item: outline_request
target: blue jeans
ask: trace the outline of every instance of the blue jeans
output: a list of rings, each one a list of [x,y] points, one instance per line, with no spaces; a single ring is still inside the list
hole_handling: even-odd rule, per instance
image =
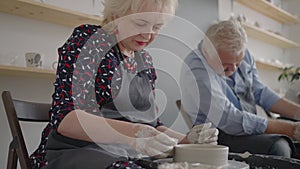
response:
[[[270,154],[278,156],[281,156],[290,158],[292,153],[292,150],[290,146],[288,141],[286,139],[282,138],[280,139],[276,141],[275,141],[270,150],[269,153]]]
[[[241,153],[248,152],[252,154],[273,155],[278,156],[282,156],[290,158],[291,157],[295,154],[296,150],[291,138],[288,137],[284,135],[274,134],[249,135],[245,136],[235,136],[227,134],[220,130],[220,132],[218,138],[218,144],[224,145],[229,147],[229,151],[235,153]]]

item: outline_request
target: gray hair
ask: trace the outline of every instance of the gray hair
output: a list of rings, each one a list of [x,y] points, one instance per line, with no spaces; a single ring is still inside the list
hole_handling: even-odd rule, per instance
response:
[[[240,53],[245,51],[247,40],[247,36],[242,26],[238,21],[231,19],[230,20],[222,21],[213,25],[209,27],[206,33],[206,38],[213,44],[217,51],[218,50],[223,50],[229,52],[235,56],[239,55]]]
[[[115,27],[112,22],[116,16],[120,17],[124,16],[129,12],[135,13],[142,12],[143,12],[142,9],[148,5],[150,5],[154,7],[159,11],[163,13],[165,13],[174,14],[176,9],[178,5],[178,0],[104,0],[103,4],[104,6],[103,15],[102,26],[106,25],[107,29],[108,27],[108,31],[112,31]]]

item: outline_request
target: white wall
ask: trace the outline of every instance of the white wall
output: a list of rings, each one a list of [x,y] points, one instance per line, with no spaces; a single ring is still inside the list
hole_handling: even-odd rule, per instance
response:
[[[162,119],[166,124],[179,131],[186,132],[187,128],[178,112],[175,104],[175,100],[180,97],[180,93],[178,93],[176,84],[178,79],[181,61],[190,50],[195,47],[202,37],[201,32],[197,29],[205,30],[210,23],[218,18],[218,9],[217,0],[179,0],[180,3],[177,15],[187,20],[185,21],[180,19],[171,23],[170,33],[176,34],[181,40],[172,40],[159,37],[150,49],[154,55],[154,64],[164,71],[159,71],[158,88],[165,91],[159,93],[159,99],[164,100],[164,94],[168,100]],[[52,62],[56,60],[57,56],[57,48],[63,44],[71,33],[73,28],[48,23],[7,14],[0,12],[0,20],[1,24],[0,29],[1,42],[0,51],[0,64],[7,64],[12,63],[19,66],[25,66],[24,55],[27,52],[38,52],[44,54],[45,58],[44,65],[45,68],[51,68]],[[9,77],[0,75],[0,91],[6,90],[10,90],[15,98],[26,99],[34,101],[50,102],[53,86],[51,81],[44,79]],[[6,164],[8,147],[11,136],[1,99],[0,104],[0,131],[1,135],[0,156],[0,168],[5,168]],[[39,142],[41,128],[44,124],[36,127],[26,123],[21,123],[25,131],[25,136],[28,147],[30,153],[34,150]],[[71,9],[79,9],[84,12],[89,11],[94,11],[94,14],[98,15],[98,9],[99,1],[96,0],[96,7],[92,7],[90,2],[88,6],[82,6],[80,2],[74,4],[73,0],[63,7]],[[167,51],[171,51],[177,55],[172,55],[168,52],[159,52],[156,56],[157,46]],[[46,3],[51,3],[55,0],[47,0]],[[189,24],[175,25],[178,23],[187,23]],[[63,4],[60,0],[59,5]],[[169,32],[166,28],[165,32]]]
[[[289,32],[288,37],[292,40],[296,42],[300,43],[300,24],[296,24],[296,25],[289,26]],[[290,0],[288,6],[287,4],[287,8],[291,13],[292,14],[298,16],[300,19],[300,11],[299,9],[300,5],[300,1],[298,0]],[[300,49],[298,48],[296,49],[292,49],[290,53],[290,57],[289,58],[291,63],[293,63],[297,66],[300,66]]]

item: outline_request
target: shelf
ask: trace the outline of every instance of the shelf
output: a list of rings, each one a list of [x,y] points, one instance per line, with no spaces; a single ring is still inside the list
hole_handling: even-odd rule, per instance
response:
[[[238,2],[260,13],[277,21],[281,23],[290,24],[296,24],[300,23],[300,19],[296,16],[293,15],[274,5],[270,3],[265,0],[235,0]]]
[[[281,36],[271,32],[265,30],[249,24],[244,23],[243,26],[246,31],[246,32],[249,37],[252,37],[273,45],[283,48],[299,48],[300,46],[300,44],[297,43],[287,39]]]
[[[279,71],[283,69],[283,67],[281,66],[276,65],[271,63],[263,62],[258,60],[254,61],[256,62],[256,65],[258,69],[271,70],[275,71],[273,70]]]
[[[101,24],[101,20],[100,16],[98,16],[90,15],[70,10],[47,4],[38,2],[31,0],[0,0],[0,12],[3,12],[11,14],[39,20],[47,22],[53,23],[70,27],[74,27],[79,25],[88,23],[89,24],[94,24],[98,25]]]
[[[0,75],[3,76],[25,77],[34,78],[48,79],[54,81],[55,79],[55,71],[53,70],[37,68],[19,67],[16,66],[0,65]],[[279,71],[283,69],[283,67],[270,63],[268,63],[256,60],[256,65],[258,69],[276,70]]]
[[[7,76],[25,77],[36,78],[41,78],[46,79],[55,80],[55,71],[53,70],[44,69],[40,68],[19,67],[16,66],[0,65],[0,75]]]

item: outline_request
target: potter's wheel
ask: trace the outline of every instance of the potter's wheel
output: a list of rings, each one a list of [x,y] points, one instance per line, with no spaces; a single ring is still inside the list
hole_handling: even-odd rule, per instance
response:
[[[300,160],[298,159],[282,157],[278,156],[264,155],[255,154],[245,153],[242,154],[238,153],[229,153],[229,161],[232,160],[243,162],[244,162],[250,165],[250,168],[268,169],[272,168],[281,169],[281,168],[286,169],[299,169],[300,167]]]
[[[249,165],[243,162],[236,161],[232,160],[228,160],[228,165],[225,166],[220,168],[221,169],[249,169]]]
[[[171,165],[169,166],[178,164],[179,168],[180,167],[188,165],[188,168],[191,169],[249,169],[249,165],[243,162],[241,162],[233,160],[228,160],[228,164],[225,166],[214,166],[208,165],[197,163],[193,163],[189,164],[185,163],[175,163],[173,162],[173,158],[168,158],[164,159],[160,159],[153,161],[159,165],[165,164],[166,165],[170,164]],[[183,166],[180,166],[181,165]]]

